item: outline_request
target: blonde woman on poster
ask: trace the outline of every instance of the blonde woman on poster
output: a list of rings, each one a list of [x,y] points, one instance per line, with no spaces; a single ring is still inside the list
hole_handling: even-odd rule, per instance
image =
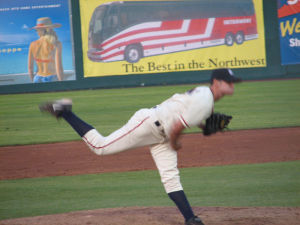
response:
[[[34,41],[30,44],[28,56],[28,69],[29,75],[31,79],[34,83],[48,82],[55,81],[59,80],[60,82],[63,78],[62,53],[62,45],[57,36],[53,28],[61,27],[61,24],[52,24],[50,17],[45,17],[37,19],[37,25],[31,28],[36,30],[39,36],[38,40]],[[37,66],[37,70],[36,75],[34,72],[34,61]]]

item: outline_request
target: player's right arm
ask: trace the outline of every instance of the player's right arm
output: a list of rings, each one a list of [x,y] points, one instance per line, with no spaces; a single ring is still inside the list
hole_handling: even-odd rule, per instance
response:
[[[181,145],[179,141],[180,136],[182,132],[185,128],[183,124],[178,120],[174,125],[171,130],[170,135],[170,144],[173,149],[177,151],[178,150],[181,148]]]

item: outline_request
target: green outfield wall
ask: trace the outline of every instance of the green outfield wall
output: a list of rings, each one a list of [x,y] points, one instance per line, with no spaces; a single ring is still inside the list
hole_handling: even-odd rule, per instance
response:
[[[134,74],[96,77],[86,77],[84,74],[81,25],[80,4],[80,0],[72,0],[70,5],[72,17],[72,30],[73,36],[75,69],[76,79],[68,81],[62,82],[43,83],[37,84],[30,83],[24,84],[0,85],[0,94],[2,94],[36,92],[63,91],[81,89],[116,88],[124,87],[147,86],[161,85],[182,84],[207,82],[209,80],[210,70],[173,72],[161,73]],[[233,69],[236,75],[246,80],[280,79],[291,78],[300,78],[300,64],[285,66],[281,65],[279,34],[279,29],[277,13],[277,1],[273,0],[262,0],[263,11],[265,40],[266,66],[260,67]]]

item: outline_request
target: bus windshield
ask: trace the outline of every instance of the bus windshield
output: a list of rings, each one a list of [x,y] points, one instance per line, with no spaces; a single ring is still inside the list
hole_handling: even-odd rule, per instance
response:
[[[92,48],[97,48],[97,47],[102,40],[103,27],[104,23],[105,15],[107,10],[107,6],[106,5],[102,5],[102,6],[97,7],[94,12],[89,25],[89,46]]]
[[[102,30],[103,26],[103,21],[106,9],[106,6],[101,6],[97,8],[94,13],[92,19],[90,23],[90,28],[93,34],[98,33]]]

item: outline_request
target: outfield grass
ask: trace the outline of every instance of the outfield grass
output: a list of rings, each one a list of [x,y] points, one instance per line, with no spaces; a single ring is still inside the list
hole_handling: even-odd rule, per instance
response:
[[[50,214],[82,210],[128,206],[174,206],[165,193],[157,171],[141,171],[139,172],[113,173],[103,174],[24,179],[0,181],[0,220],[3,219]],[[150,87],[122,89],[92,90],[35,94],[0,95],[0,146],[53,142],[80,139],[66,122],[56,120],[40,113],[37,106],[42,101],[66,97],[72,98],[74,102],[74,111],[82,118],[94,126],[105,135],[122,126],[136,110],[143,107],[152,107],[174,94],[186,91],[196,85],[182,85],[178,86]],[[238,207],[261,206],[267,206],[300,207],[300,161],[290,162],[249,165],[238,165],[181,169],[181,180],[192,206],[234,206]],[[215,111],[231,114],[234,118],[230,125],[231,129],[244,129],[300,126],[300,80],[292,80],[253,82],[247,82],[237,85],[235,96],[227,97],[216,103]],[[188,132],[195,132],[199,130],[193,129]]]
[[[99,130],[102,134],[106,135],[123,125],[136,110],[145,107],[151,107],[161,102],[175,93],[185,92],[196,85],[180,85],[176,86],[146,87],[122,89],[91,90],[79,91],[33,94],[0,95],[0,146],[30,144],[75,140],[80,139],[71,128],[63,121],[57,122],[56,120],[40,113],[38,109],[38,103],[45,101],[65,97],[72,98],[74,103],[74,111],[83,119],[91,124]],[[215,111],[231,114],[234,118],[230,125],[230,129],[242,129],[265,128],[296,126],[300,126],[300,79],[294,80],[269,81],[257,82],[245,82],[236,86],[236,92],[234,96],[227,97],[216,103],[215,107]],[[187,132],[197,132],[200,130],[192,129]]]
[[[129,206],[174,206],[165,193],[157,171],[141,171],[139,172],[113,173],[62,177],[55,177],[0,181],[0,220],[3,219],[60,213],[83,210]],[[182,182],[192,206],[229,206],[238,207],[263,206],[300,207],[300,196],[300,161],[292,162],[258,164],[248,165],[238,165],[181,169]]]

